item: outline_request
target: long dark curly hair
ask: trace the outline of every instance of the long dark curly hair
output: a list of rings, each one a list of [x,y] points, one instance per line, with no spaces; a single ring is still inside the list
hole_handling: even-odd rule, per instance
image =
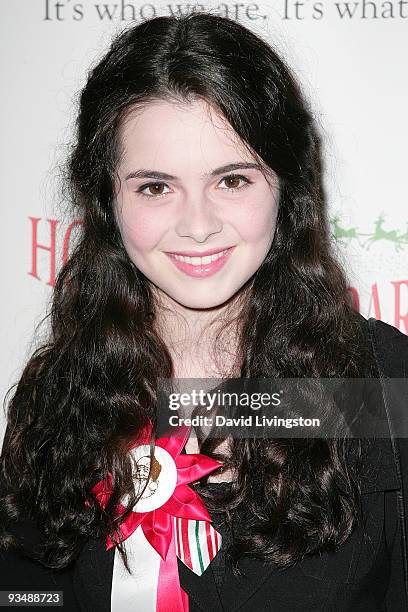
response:
[[[116,37],[106,55],[90,72],[80,97],[75,141],[66,167],[72,212],[83,219],[82,232],[73,253],[59,273],[52,298],[49,340],[32,354],[8,404],[7,429],[1,457],[0,548],[6,550],[20,544],[9,528],[22,517],[30,517],[46,536],[47,546],[35,557],[48,568],[61,569],[73,562],[87,538],[108,535],[117,542],[117,522],[127,516],[136,500],[128,446],[149,419],[155,424],[157,404],[157,380],[174,378],[173,360],[155,325],[157,307],[149,280],[137,269],[126,252],[113,212],[115,176],[120,152],[118,132],[127,111],[155,100],[191,102],[195,97],[211,103],[223,115],[250,151],[278,175],[281,187],[276,231],[270,251],[249,284],[239,314],[240,377],[365,377],[370,359],[359,315],[353,308],[345,274],[333,253],[322,182],[320,140],[315,120],[293,75],[268,43],[236,22],[207,12],[180,17],[159,17],[131,27]],[[235,537],[233,558],[249,555],[274,562],[283,569],[299,561],[307,553],[334,549],[348,538],[358,518],[359,482],[348,460],[352,440],[336,439],[239,439],[232,442],[226,464],[237,472],[230,491],[207,497],[208,506],[226,513],[231,521],[235,513],[245,508],[248,530]],[[114,489],[108,506],[102,511],[91,493],[92,485],[112,473]],[[129,495],[125,515],[115,519],[114,508],[124,495]],[[126,552],[119,541],[118,547],[126,563]]]

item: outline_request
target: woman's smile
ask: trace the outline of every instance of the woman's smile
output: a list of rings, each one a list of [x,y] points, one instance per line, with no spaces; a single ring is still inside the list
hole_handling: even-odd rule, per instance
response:
[[[225,263],[229,260],[231,254],[235,247],[229,247],[227,249],[203,256],[193,256],[170,253],[166,253],[166,254],[176,267],[185,274],[195,278],[205,278],[214,274],[224,267]]]

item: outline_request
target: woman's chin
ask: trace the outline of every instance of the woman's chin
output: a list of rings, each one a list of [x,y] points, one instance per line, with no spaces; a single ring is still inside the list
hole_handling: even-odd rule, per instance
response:
[[[186,309],[197,310],[207,310],[220,308],[227,305],[238,292],[233,290],[227,291],[225,287],[218,292],[209,289],[208,285],[205,287],[193,287],[186,291],[181,291],[171,292],[156,285],[155,290],[156,295],[163,306],[181,307]]]
[[[187,309],[196,310],[208,310],[220,308],[225,305],[229,298],[225,298],[215,299],[209,295],[207,298],[199,299],[195,298],[195,299],[190,298],[174,300],[181,306]]]

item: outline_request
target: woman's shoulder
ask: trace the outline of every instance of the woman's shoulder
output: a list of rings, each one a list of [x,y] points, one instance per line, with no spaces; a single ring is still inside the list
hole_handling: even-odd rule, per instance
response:
[[[391,342],[403,343],[403,345],[408,346],[408,336],[396,327],[379,319],[369,318],[371,319],[366,320],[367,324],[372,321],[376,329],[377,336],[379,337],[380,341],[384,343]]]
[[[381,363],[383,367],[384,373],[387,377],[402,378],[408,377],[408,335],[404,333],[396,327],[379,319],[372,318],[366,319],[361,314],[361,323],[370,341],[377,358]]]

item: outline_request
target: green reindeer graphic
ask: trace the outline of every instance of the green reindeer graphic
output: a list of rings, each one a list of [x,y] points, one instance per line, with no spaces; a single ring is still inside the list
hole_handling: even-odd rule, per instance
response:
[[[349,240],[356,239],[361,247],[363,245],[358,237],[366,235],[370,236],[370,234],[362,234],[357,232],[357,228],[353,227],[346,229],[340,226],[339,221],[340,219],[338,215],[336,215],[330,220],[334,227],[334,236],[336,240],[347,239]]]
[[[401,243],[406,242],[407,233],[406,231],[405,235],[399,234],[398,230],[384,230],[382,227],[385,219],[382,212],[375,222],[375,232],[369,237],[365,243],[367,250],[375,242],[381,240],[387,240],[393,242],[396,250],[398,251],[402,249]]]
[[[408,243],[408,221],[406,224],[406,228],[405,233],[401,233],[397,230],[384,230],[383,226],[385,219],[384,213],[381,213],[374,223],[375,229],[374,233],[366,233],[358,232],[356,227],[345,228],[340,225],[340,217],[337,213],[330,221],[334,228],[334,238],[337,240],[346,240],[350,241],[355,239],[361,247],[365,247],[367,250],[375,242],[381,240],[387,240],[393,243],[396,250],[400,251],[404,245]],[[360,242],[360,237],[368,237],[364,243]]]

